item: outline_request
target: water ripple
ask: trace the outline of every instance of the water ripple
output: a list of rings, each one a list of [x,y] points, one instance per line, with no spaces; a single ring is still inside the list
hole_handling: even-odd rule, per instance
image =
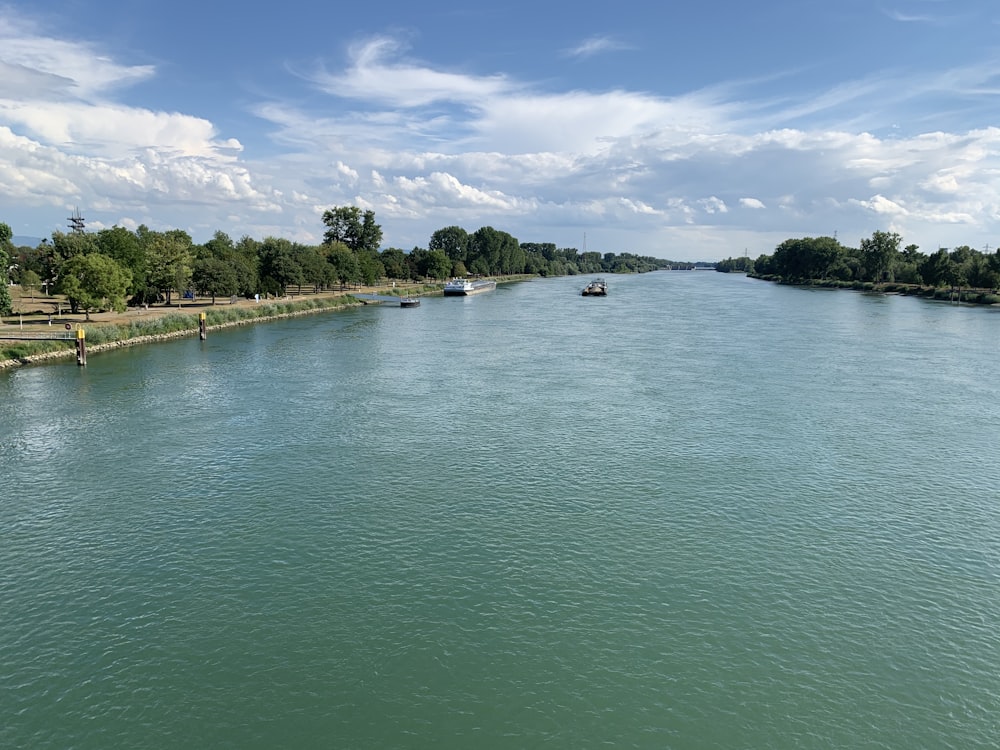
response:
[[[607,300],[580,299],[577,278],[536,281],[470,300],[427,299],[415,315],[371,308],[214,334],[205,344],[186,341],[95,356],[85,370],[49,367],[0,374],[0,472],[17,491],[0,501],[0,688],[8,718],[0,728],[2,747],[466,747],[475,743],[498,747],[992,747],[1000,733],[1000,653],[998,469],[985,457],[998,415],[992,314],[910,300],[812,293],[716,274],[676,273],[617,278]]]

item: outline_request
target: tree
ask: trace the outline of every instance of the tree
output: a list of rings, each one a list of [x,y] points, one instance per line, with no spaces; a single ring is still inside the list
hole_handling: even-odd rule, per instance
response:
[[[524,256],[516,239],[506,232],[487,226],[479,229],[470,238],[468,259],[465,263],[473,273],[484,275],[503,273],[519,273],[523,271]]]
[[[334,276],[342,285],[359,281],[361,276],[356,254],[341,242],[335,242],[329,246],[328,261],[332,267]]]
[[[957,276],[952,260],[947,249],[942,248],[926,258],[919,266],[919,271],[924,283],[936,287],[948,284],[953,284]]]
[[[786,239],[775,250],[770,265],[770,273],[777,274],[788,280],[805,280],[826,278],[835,267],[842,261],[843,250],[838,241],[831,237]]]
[[[295,244],[292,251],[293,256],[301,271],[298,290],[301,294],[301,283],[312,284],[314,293],[328,285],[333,279],[332,269],[325,256],[318,247]]]
[[[146,256],[142,246],[136,234],[121,226],[115,226],[110,229],[103,229],[96,233],[95,240],[97,247],[100,252],[116,261],[121,266],[132,273],[132,293],[147,286]]]
[[[900,234],[881,231],[875,231],[870,239],[863,239],[860,244],[860,249],[869,278],[873,281],[880,282],[892,279],[893,264],[899,254],[899,247],[901,240]]]
[[[124,311],[126,294],[131,282],[131,273],[109,257],[96,252],[73,256],[63,264],[58,286],[58,290],[67,296],[72,310],[77,313],[82,308],[89,322],[91,310],[107,308],[120,312]]]
[[[387,248],[380,253],[380,257],[386,276],[393,279],[409,279],[410,273],[405,253],[402,249],[396,248]]]
[[[192,243],[189,234],[180,230],[173,230],[166,232],[153,232],[141,226],[137,232],[145,251],[147,262],[149,285],[158,292],[164,294],[168,305],[171,301],[171,292],[174,288],[179,292],[183,291],[189,281],[193,263]]]
[[[284,295],[289,285],[301,283],[302,271],[294,256],[292,243],[288,240],[271,237],[267,237],[262,242],[260,248],[260,275],[261,291],[277,295]]]
[[[232,263],[239,282],[239,294],[249,298],[259,289],[259,259],[260,243],[245,234],[233,247],[233,254],[229,260],[225,255],[221,258]]]
[[[52,235],[52,251],[57,271],[59,266],[64,262],[75,256],[100,250],[94,234],[74,231],[69,233],[54,231]]]
[[[444,279],[448,277],[452,269],[452,261],[443,250],[431,250],[424,256],[421,271],[422,275],[435,279]]]
[[[464,263],[467,259],[470,239],[468,232],[459,226],[450,226],[435,231],[432,235],[427,250],[443,250],[452,261],[460,261]]]
[[[385,276],[385,269],[377,254],[366,250],[364,250],[356,253],[358,267],[361,279],[364,284],[371,285],[375,284],[378,279]]]
[[[195,260],[191,276],[192,282],[200,293],[211,295],[213,306],[216,302],[216,296],[233,296],[238,290],[238,281],[234,269],[228,264],[217,258],[209,256],[201,256]]]
[[[0,223],[0,315],[9,315],[13,312],[12,301],[9,286],[8,272],[11,261],[10,253],[12,249],[11,239],[13,235],[10,226],[5,223]]]
[[[324,212],[322,219],[327,228],[324,237],[324,243],[329,244],[336,242],[341,242],[354,252],[365,250],[370,252],[377,253],[382,239],[382,229],[375,221],[374,211],[366,210],[362,216],[361,209],[355,206],[345,206],[335,207]]]
[[[23,290],[28,290],[33,301],[34,292],[40,288],[41,280],[38,274],[31,269],[26,269],[21,275],[20,285]]]

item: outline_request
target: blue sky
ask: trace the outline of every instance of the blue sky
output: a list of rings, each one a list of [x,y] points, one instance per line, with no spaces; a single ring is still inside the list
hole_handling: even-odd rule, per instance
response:
[[[585,3],[515,0],[491,6],[440,0],[360,3],[113,0],[0,2],[0,218],[19,236],[49,237],[78,206],[90,230],[113,226],[185,229],[200,243],[216,232],[318,243],[323,236],[322,211],[335,205],[357,205],[374,211],[387,247],[425,247],[433,231],[453,224],[474,231],[487,224],[525,241],[694,261],[767,253],[788,237],[834,235],[850,246],[877,230],[895,231],[927,252],[965,244],[984,250],[1000,243],[1000,6],[992,0],[794,0]]]

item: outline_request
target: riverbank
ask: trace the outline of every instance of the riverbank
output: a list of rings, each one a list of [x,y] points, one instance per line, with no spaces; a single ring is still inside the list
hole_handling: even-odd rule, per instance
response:
[[[19,287],[11,287],[15,314],[4,318],[0,327],[0,370],[74,357],[77,352],[73,338],[58,340],[27,340],[5,339],[3,334],[67,334],[81,327],[85,330],[88,354],[198,335],[201,314],[205,314],[207,331],[338,310],[363,304],[355,295],[404,296],[428,296],[442,293],[443,282],[407,283],[397,281],[386,284],[319,291],[297,291],[280,298],[260,299],[233,298],[220,301],[199,297],[116,312],[91,313],[88,320],[84,313],[70,314],[66,300],[57,296],[22,293]],[[497,277],[500,282],[526,280],[531,276]]]
[[[918,297],[931,300],[974,305],[1000,305],[1000,297],[995,290],[964,287],[936,287],[910,283],[896,282],[848,281],[831,279],[787,280],[780,276],[767,274],[747,273],[748,277],[780,284],[821,288],[841,289]]]
[[[12,336],[68,333],[81,327],[85,330],[88,354],[197,335],[199,331],[200,317],[204,313],[208,331],[336,310],[361,304],[354,295],[366,294],[423,296],[440,292],[442,284],[398,284],[289,294],[282,298],[261,300],[237,298],[214,302],[209,298],[184,299],[179,303],[130,308],[123,313],[109,312],[92,313],[88,321],[86,314],[69,314],[65,300],[55,296],[13,294],[15,314],[4,318],[0,333],[0,370],[72,357],[76,352],[74,340],[28,340],[4,339],[5,330]]]

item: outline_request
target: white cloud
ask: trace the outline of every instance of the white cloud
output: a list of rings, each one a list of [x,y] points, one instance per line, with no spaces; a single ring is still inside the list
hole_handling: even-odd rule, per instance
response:
[[[629,48],[626,45],[610,36],[602,35],[590,37],[574,47],[565,51],[564,55],[570,57],[586,58],[603,52],[620,50]]]
[[[894,108],[917,96],[949,88],[976,100],[993,101],[987,64],[943,71],[925,81],[874,74],[791,100],[749,96],[735,83],[669,97],[628,90],[547,90],[551,84],[446,69],[404,56],[407,49],[390,37],[371,38],[351,48],[343,70],[321,71],[308,78],[322,93],[293,101],[274,97],[251,108],[270,128],[274,154],[242,146],[252,135],[221,133],[210,117],[126,105],[120,91],[157,75],[154,67],[121,63],[96,46],[56,40],[7,20],[0,24],[0,206],[84,206],[105,224],[186,226],[244,234],[258,231],[313,242],[323,235],[319,217],[325,207],[348,203],[372,208],[383,221],[387,243],[402,247],[425,243],[432,230],[455,222],[473,230],[488,223],[536,241],[572,242],[584,231],[604,231],[661,249],[668,233],[723,248],[732,236],[740,248],[799,234],[863,234],[889,220],[911,232],[936,236],[938,224],[950,222],[973,236],[943,241],[950,246],[996,230],[1000,217],[1000,128],[926,129],[915,132],[857,127],[857,118],[877,119],[875,102]],[[595,37],[574,50],[578,56],[615,48],[611,37]]]
[[[317,72],[312,78],[316,85],[329,94],[351,99],[378,101],[387,106],[410,108],[445,102],[475,105],[485,98],[506,95],[514,86],[503,76],[477,77],[434,70],[423,65],[393,61],[404,49],[396,39],[388,37],[377,37],[353,46],[350,50],[351,65],[342,73]]]
[[[863,207],[877,214],[895,215],[904,216],[908,213],[906,209],[898,203],[887,198],[881,195],[876,195],[867,200],[863,200],[851,199],[850,202]]]
[[[724,201],[715,196],[714,196],[697,201],[704,211],[709,214],[724,213],[728,213],[728,208]]]
[[[35,100],[63,100],[68,97],[89,101],[123,87],[148,79],[155,74],[154,67],[147,65],[126,66],[116,63],[91,45],[65,41],[39,35],[32,24],[9,15],[0,20],[0,73],[0,98],[28,94]]]

